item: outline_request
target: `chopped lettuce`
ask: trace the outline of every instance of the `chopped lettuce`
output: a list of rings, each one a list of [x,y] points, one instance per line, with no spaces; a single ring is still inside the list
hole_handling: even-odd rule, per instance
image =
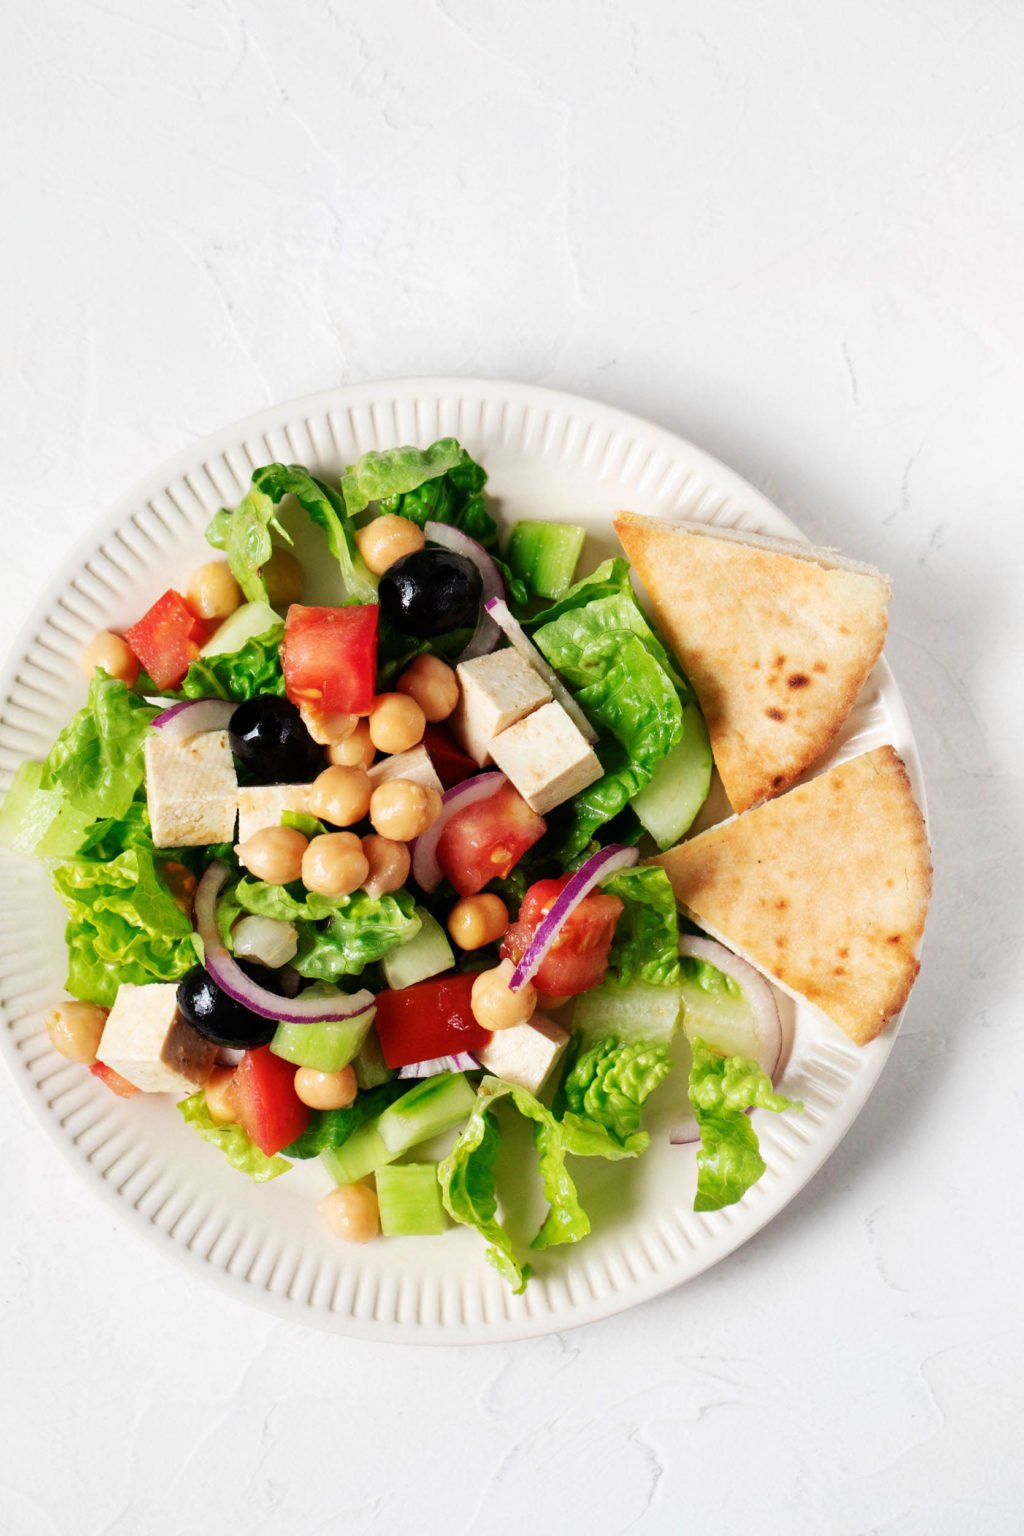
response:
[[[702,1138],[698,1156],[698,1184],[693,1208],[698,1211],[716,1210],[739,1201],[765,1170],[755,1130],[746,1111],[754,1107],[780,1112],[791,1108],[802,1111],[802,1105],[774,1092],[770,1079],[754,1061],[739,1057],[724,1057],[712,1051],[699,1036],[691,1041],[692,1056],[688,1090]]]
[[[384,451],[370,450],[345,471],[341,479],[341,491],[349,516],[354,516],[363,511],[372,503],[403,496],[455,469],[463,457],[463,450],[453,438],[444,438],[425,449],[403,446]]]
[[[39,786],[44,790],[59,790],[74,808],[92,818],[123,817],[144,779],[144,743],[150,723],[158,711],[128,689],[125,684],[97,669],[90,683],[88,701],[61,732],[44,762]]]
[[[90,813],[79,810],[68,802],[61,791],[41,788],[43,763],[30,759],[20,764],[0,809],[0,843],[16,852],[35,855],[40,858],[67,858],[76,854],[93,819]]]
[[[609,1035],[582,1052],[571,1066],[561,1086],[557,1103],[565,1109],[559,1118],[567,1151],[580,1156],[601,1156],[612,1159],[640,1156],[649,1143],[649,1135],[640,1129],[642,1110],[648,1098],[671,1070],[670,1048],[664,1043],[649,1041],[622,1042],[617,1035]]]
[[[602,892],[619,897],[625,907],[617,922],[609,959],[608,980],[623,986],[639,982],[657,986],[678,986],[680,979],[680,962],[678,948],[679,929],[674,892],[665,870],[655,865],[643,865],[621,871],[601,886]]]
[[[458,461],[442,474],[430,478],[411,490],[387,496],[381,500],[380,511],[405,516],[422,527],[429,521],[451,524],[492,551],[497,547],[497,524],[486,508],[482,492],[487,480],[487,472],[460,448]],[[525,587],[517,581],[515,590],[525,598]]]
[[[524,1289],[531,1271],[516,1258],[510,1236],[498,1219],[495,1172],[500,1143],[499,1126],[489,1111],[503,1098],[509,1098],[521,1115],[533,1121],[539,1173],[550,1209],[531,1246],[540,1249],[556,1244],[578,1241],[590,1231],[589,1220],[579,1204],[576,1189],[564,1163],[566,1149],[561,1128],[549,1109],[524,1089],[488,1076],[480,1085],[475,1108],[448,1157],[440,1164],[439,1175],[445,1207],[456,1222],[475,1227],[488,1242],[487,1259],[518,1295]]]
[[[243,878],[234,890],[234,899],[242,910],[295,923],[299,926],[299,950],[292,964],[303,976],[332,982],[345,975],[358,976],[367,964],[377,961],[394,948],[414,937],[421,925],[412,896],[404,889],[375,898],[361,889],[346,896],[329,897],[303,891],[298,896],[286,887]]]
[[[204,1093],[201,1091],[178,1103],[177,1107],[186,1123],[192,1125],[203,1139],[218,1147],[233,1167],[258,1183],[266,1182],[289,1170],[291,1164],[279,1154],[268,1158],[238,1124],[218,1124],[212,1119],[207,1108]]]
[[[293,541],[277,519],[275,499],[254,487],[234,509],[222,508],[215,515],[206,529],[206,539],[213,547],[224,551],[233,574],[248,601],[267,601],[268,595],[262,571],[273,555],[272,530],[289,544]]]
[[[316,1158],[323,1150],[341,1147],[355,1131],[376,1118],[393,1102],[416,1085],[408,1080],[394,1080],[360,1092],[349,1108],[323,1111],[311,1111],[307,1128],[298,1138],[283,1149],[284,1155],[297,1159]]]
[[[341,492],[313,476],[303,466],[274,463],[255,469],[252,484],[279,504],[287,494],[293,495],[313,521],[325,531],[331,553],[338,562],[347,600],[360,603],[377,602],[377,583],[363,561],[355,544],[350,511]]]
[[[284,632],[284,624],[278,623],[265,633],[248,641],[237,651],[200,657],[193,661],[177,692],[188,699],[215,698],[243,702],[261,694],[285,695],[285,687],[280,655],[280,647]]]

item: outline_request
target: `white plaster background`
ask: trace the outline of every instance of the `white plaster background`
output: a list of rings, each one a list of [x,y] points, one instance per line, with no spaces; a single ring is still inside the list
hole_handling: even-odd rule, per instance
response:
[[[42,583],[50,553],[166,454],[253,408],[334,382],[421,372],[519,377],[593,395],[654,418],[717,453],[772,496],[812,534],[888,568],[896,582],[888,650],[911,707],[929,779],[939,877],[923,975],[891,1063],[869,1107],[828,1166],[780,1219],[731,1260],[678,1293],[608,1323],[536,1343],[455,1351],[392,1348],[323,1337],[226,1301],[133,1240],[77,1184],[4,1081],[0,1087],[0,1523],[11,1536],[322,1533],[753,1532],[761,1536],[1015,1536],[1024,1526],[1022,1264],[1022,640],[1024,340],[1024,5],[973,0],[602,0],[335,0],[32,0],[0,18],[0,458],[0,636],[6,645]]]

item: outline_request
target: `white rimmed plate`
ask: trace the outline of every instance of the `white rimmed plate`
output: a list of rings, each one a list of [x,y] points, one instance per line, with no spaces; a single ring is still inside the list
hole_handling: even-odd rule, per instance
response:
[[[411,1342],[458,1343],[516,1339],[593,1321],[666,1291],[726,1256],[773,1217],[812,1177],[852,1124],[876,1082],[893,1045],[898,1021],[860,1050],[810,1006],[780,999],[791,1047],[782,1089],[805,1102],[805,1115],[757,1117],[767,1172],[740,1205],[716,1214],[694,1214],[695,1151],[668,1145],[667,1128],[685,1103],[685,1083],[671,1079],[652,1102],[650,1150],[636,1164],[573,1163],[594,1230],[582,1244],[541,1254],[525,1296],[515,1297],[485,1262],[477,1234],[458,1228],[437,1239],[392,1239],[352,1248],[332,1238],[315,1207],[330,1183],[317,1161],[263,1186],[252,1186],[184,1125],[171,1101],[153,1096],[121,1101],[89,1074],[53,1053],[42,1026],[42,1011],[63,994],[63,914],[41,865],[3,852],[0,903],[0,1040],[15,1082],[47,1131],[89,1185],[167,1254],[235,1295],[298,1321],[362,1337]],[[240,499],[254,466],[274,460],[301,462],[333,474],[365,450],[454,435],[485,465],[505,518],[548,516],[587,526],[589,564],[616,550],[609,517],[621,508],[792,537],[800,532],[772,503],[716,460],[662,429],[604,405],[523,384],[423,378],[332,390],[259,413],[196,444],[165,465],[99,522],[37,603],[0,680],[0,789],[23,758],[42,756],[86,692],[77,657],[97,627],[124,627],[209,554],[201,533],[213,512]],[[828,764],[889,741],[903,757],[922,805],[921,765],[899,690],[884,659],[874,670]]]

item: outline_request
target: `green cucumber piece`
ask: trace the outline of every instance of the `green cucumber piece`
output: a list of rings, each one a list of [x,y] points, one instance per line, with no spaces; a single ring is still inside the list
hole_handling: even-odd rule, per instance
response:
[[[455,963],[454,955],[443,928],[425,908],[417,906],[414,913],[422,920],[419,930],[405,943],[392,950],[382,958],[381,964],[389,989],[403,989],[451,969]]]
[[[201,658],[231,654],[241,650],[249,641],[262,637],[283,623],[281,617],[266,602],[257,601],[242,605],[222,623],[199,653]]]
[[[375,1031],[371,1030],[366,1036],[359,1052],[352,1062],[358,1087],[362,1091],[374,1088],[392,1080],[396,1074],[385,1063],[378,1037]]]
[[[682,1003],[682,989],[678,986],[655,986],[644,983],[635,983],[626,987],[604,984],[577,998],[573,1014],[573,1027],[589,1045],[609,1034],[614,1034],[625,1044],[641,1041],[669,1042],[675,1033]]]
[[[381,1231],[384,1236],[438,1235],[445,1231],[447,1224],[438,1177],[437,1163],[410,1163],[381,1166],[377,1171],[376,1182]]]
[[[339,1185],[347,1185],[360,1181],[399,1155],[386,1147],[379,1133],[376,1121],[370,1121],[353,1132],[340,1147],[324,1149],[320,1154],[321,1160],[333,1179]]]
[[[337,1072],[350,1063],[359,1052],[367,1036],[376,1010],[370,1007],[363,1013],[350,1019],[306,1024],[280,1022],[269,1046],[274,1054],[291,1063],[325,1072]]]
[[[681,959],[683,1012],[681,1028],[689,1041],[699,1038],[722,1055],[758,1059],[760,1047],[760,1031],[749,999],[739,984],[709,963],[684,955]]]
[[[419,1082],[410,1091],[385,1110],[377,1120],[376,1127],[386,1150],[396,1157],[419,1143],[459,1125],[469,1117],[476,1103],[476,1092],[463,1073],[443,1073]]]
[[[523,581],[532,595],[552,599],[560,598],[571,585],[585,538],[585,529],[574,525],[543,521],[525,520],[516,523],[512,529],[505,557],[512,574]]]
[[[709,792],[713,766],[713,760],[706,726],[698,705],[691,701],[683,705],[684,734],[680,743],[659,762],[650,781],[630,802],[639,820],[663,851],[676,844],[692,824]]]

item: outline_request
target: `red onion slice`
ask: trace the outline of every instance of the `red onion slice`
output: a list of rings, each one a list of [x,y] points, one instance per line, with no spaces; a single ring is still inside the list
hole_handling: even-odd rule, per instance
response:
[[[227,729],[238,704],[229,701],[212,699],[179,701],[156,716],[151,723],[153,728],[160,732],[161,739],[170,743],[180,743],[200,734]]]
[[[450,525],[429,520],[424,526],[424,532],[428,540],[470,560],[480,573],[482,584],[482,595],[479,619],[473,635],[457,660],[465,661],[493,651],[499,642],[501,632],[486,608],[491,599],[503,597],[505,590],[503,579],[493,559],[477,541]]]
[[[471,1054],[464,1052],[404,1065],[397,1074],[399,1080],[414,1079],[422,1079],[448,1072],[480,1071],[480,1065]]]
[[[498,771],[475,775],[450,789],[443,795],[441,812],[432,826],[411,844],[413,878],[422,890],[429,893],[435,890],[443,877],[436,855],[438,843],[446,825],[457,812],[494,794],[507,782],[506,776]]]
[[[592,744],[598,740],[598,734],[562,680],[530,639],[508,608],[507,603],[502,598],[493,598],[485,604],[486,610],[498,625],[513,647],[538,674],[550,690],[555,699],[570,717],[588,742]]]
[[[750,1006],[757,1035],[757,1050],[754,1059],[774,1083],[783,1052],[783,1032],[776,999],[771,987],[751,965],[716,941],[683,934],[679,942],[679,954],[706,962],[734,981],[742,990]],[[707,1043],[715,1048],[716,1042],[708,1037]]]
[[[227,951],[221,939],[216,920],[217,898],[229,874],[228,866],[215,861],[206,870],[197,887],[194,904],[194,916],[196,927],[204,946],[206,969],[217,985],[229,996],[259,1016],[281,1022],[301,1024],[344,1020],[363,1013],[374,1004],[374,995],[365,989],[335,998],[300,996],[288,999],[261,986],[242,970]]]
[[[639,857],[637,848],[613,844],[595,853],[573,874],[568,883],[558,895],[536,930],[521,960],[515,968],[509,984],[509,991],[517,992],[534,976],[570,915],[591,890],[612,874],[636,864]]]

